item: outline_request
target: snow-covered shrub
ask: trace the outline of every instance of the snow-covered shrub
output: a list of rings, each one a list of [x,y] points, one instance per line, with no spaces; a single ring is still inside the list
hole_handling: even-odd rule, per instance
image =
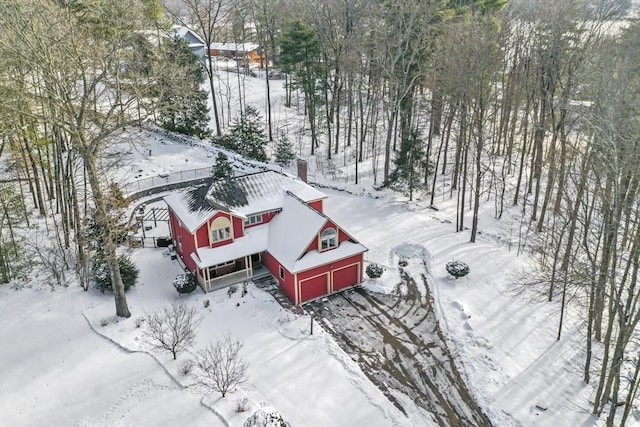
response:
[[[187,294],[192,292],[196,289],[197,285],[196,281],[194,277],[191,273],[185,273],[177,276],[173,281],[173,285],[180,294]]]
[[[375,263],[371,263],[373,264],[369,264],[366,268],[366,273],[369,278],[377,278],[381,277],[384,271],[383,267]]]
[[[236,400],[235,405],[235,412],[239,413],[247,411],[249,407],[249,402],[248,400],[246,397],[239,399]]]
[[[135,326],[138,328],[140,328],[145,320],[144,317],[137,317],[135,320]]]
[[[461,261],[457,260],[452,260],[446,264],[446,269],[448,273],[456,278],[463,277],[467,275],[470,271],[469,266],[465,263]]]
[[[227,293],[229,297],[237,291],[237,287],[236,285],[232,285],[228,288]]]
[[[132,288],[135,284],[139,274],[139,270],[131,260],[129,257],[122,255],[117,258],[125,292]],[[106,260],[102,259],[98,259],[94,265],[93,271],[96,287],[103,293],[106,291],[113,291],[109,269]]]
[[[182,361],[179,368],[181,373],[185,376],[189,374],[195,363],[192,359],[187,359]]]
[[[283,419],[282,415],[276,410],[272,408],[265,407],[259,409],[254,413],[246,420],[243,427],[290,427],[289,423]]]

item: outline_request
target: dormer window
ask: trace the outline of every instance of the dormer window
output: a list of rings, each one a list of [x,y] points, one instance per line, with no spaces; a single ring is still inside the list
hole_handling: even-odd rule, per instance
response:
[[[213,242],[217,242],[226,240],[230,239],[231,233],[230,227],[226,227],[222,228],[214,229],[212,231],[212,240]]]
[[[337,247],[336,230],[332,228],[328,228],[322,232],[321,237],[321,241],[320,250],[323,251]]]
[[[245,226],[250,225],[252,225],[262,223],[263,220],[262,215],[263,214],[255,214],[257,215],[252,215],[248,217],[247,218],[245,221]]]
[[[224,217],[218,217],[212,222],[210,226],[210,230],[211,242],[214,243],[220,242],[232,239],[232,227],[231,223],[229,219]]]

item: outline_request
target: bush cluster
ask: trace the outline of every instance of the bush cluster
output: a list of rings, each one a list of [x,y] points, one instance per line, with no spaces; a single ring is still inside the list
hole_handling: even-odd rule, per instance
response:
[[[139,270],[131,260],[130,258],[124,255],[118,256],[118,261],[120,272],[124,286],[125,292],[132,288],[135,284],[139,274]],[[94,265],[93,271],[96,287],[103,293],[106,291],[112,292],[113,290],[108,266],[106,260],[102,259],[98,259]]]
[[[177,291],[181,294],[187,294],[192,292],[196,289],[197,285],[196,281],[193,274],[189,273],[180,274],[174,279],[173,284]]]
[[[383,267],[375,263],[372,263],[367,266],[365,271],[366,271],[367,276],[370,278],[377,278],[381,277],[384,271]]]
[[[463,277],[467,275],[470,271],[469,266],[465,263],[461,261],[457,260],[453,260],[446,264],[446,269],[448,273],[456,278]]]

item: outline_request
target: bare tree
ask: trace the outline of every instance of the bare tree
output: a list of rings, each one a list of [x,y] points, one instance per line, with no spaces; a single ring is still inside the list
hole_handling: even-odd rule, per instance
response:
[[[215,343],[210,343],[205,349],[198,352],[196,359],[196,365],[199,369],[198,381],[210,390],[221,393],[224,398],[228,392],[232,392],[239,385],[246,381],[246,375],[247,363],[238,355],[243,345],[238,341],[233,340],[231,336],[227,336],[222,340]]]
[[[145,332],[146,337],[154,348],[160,350],[165,350],[172,353],[174,361],[178,353],[188,348],[193,345],[196,337],[196,330],[202,319],[198,316],[195,308],[189,307],[183,302],[173,302],[170,308],[165,308],[161,311],[153,313],[147,316],[147,328]]]

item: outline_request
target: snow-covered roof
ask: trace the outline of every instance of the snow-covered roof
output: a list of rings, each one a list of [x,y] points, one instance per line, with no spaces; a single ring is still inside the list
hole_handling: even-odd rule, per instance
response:
[[[270,223],[269,234],[267,245],[268,251],[288,270],[292,273],[297,273],[321,265],[333,262],[368,250],[363,244],[347,241],[342,241],[337,248],[321,252],[315,250],[305,253],[307,248],[330,219],[288,192],[284,200],[282,212],[275,217]]]
[[[315,250],[307,252],[302,258],[295,262],[290,271],[293,273],[304,271],[321,265],[325,265],[360,253],[366,252],[368,249],[362,244],[350,241],[344,241],[339,243],[337,248],[321,252]]]
[[[228,244],[214,248],[198,248],[191,256],[200,268],[218,264],[267,250],[288,270],[293,273],[348,257],[368,250],[362,244],[349,241],[341,242],[337,248],[323,252],[311,251],[305,254],[307,248],[330,219],[306,203],[325,198],[326,195],[292,176],[272,171],[267,171],[236,177],[229,180],[215,181],[208,189],[205,184],[189,190],[172,194],[164,197],[165,202],[190,232],[194,232],[218,210],[226,211],[245,218],[249,215],[279,209],[281,212],[269,223],[246,229],[245,235]]]
[[[240,52],[249,52],[258,49],[259,45],[254,43],[226,43],[214,42],[209,45],[211,50],[231,51]]]
[[[188,230],[193,233],[205,222],[209,219],[217,209],[204,201],[208,188],[205,184],[197,187],[184,191],[173,193],[163,198],[169,207],[175,214],[185,227]]]
[[[291,272],[295,272],[294,267],[298,259],[316,236],[327,221],[327,217],[321,214],[314,209],[288,194],[284,199],[282,211],[269,223],[270,226],[268,244],[268,251],[286,268]]]
[[[164,199],[171,210],[175,213],[186,229],[193,233],[217,211],[230,212],[243,218],[253,214],[276,210],[282,207],[285,193],[289,191],[307,203],[326,198],[326,195],[293,176],[273,171],[265,171],[236,177],[229,180],[221,180],[215,181],[209,187],[203,185],[165,196]]]
[[[190,46],[205,46],[206,44],[204,40],[195,32],[184,26],[174,25],[169,32],[175,37],[188,40]]]
[[[206,199],[210,205],[243,216],[280,209],[283,205],[284,194],[288,191],[307,203],[326,198],[325,194],[317,190],[306,183],[290,175],[273,171],[265,171],[241,176],[228,180],[217,181],[212,184],[206,195]]]
[[[333,262],[368,250],[364,245],[351,241],[342,241],[336,249],[320,252],[314,250],[304,254],[307,248],[330,219],[291,193],[286,191],[281,204],[282,210],[271,222],[246,229],[244,236],[236,239],[231,243],[213,248],[200,246],[191,256],[199,268],[215,265],[267,250],[289,271],[293,273],[300,272],[316,266]],[[190,200],[198,196],[200,187],[192,191],[165,196],[165,200],[192,233],[210,217],[215,208],[209,207],[209,211],[202,209],[191,211],[184,208]],[[174,206],[183,210],[178,212]]]
[[[233,243],[213,248],[207,247],[196,248],[196,254],[192,254],[192,258],[201,269],[210,266],[215,265],[267,250],[267,243],[269,231],[269,225],[265,224],[247,229],[244,236],[239,238],[235,239]]]

